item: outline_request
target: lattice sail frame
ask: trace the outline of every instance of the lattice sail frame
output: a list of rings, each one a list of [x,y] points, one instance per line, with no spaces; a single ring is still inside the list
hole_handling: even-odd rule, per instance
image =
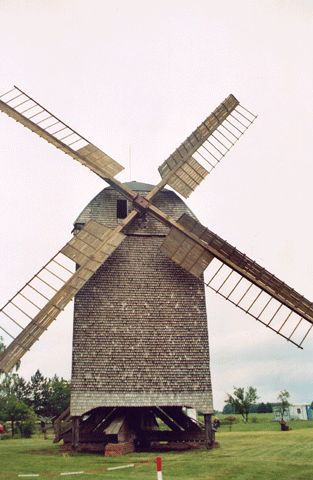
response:
[[[46,109],[20,89],[14,85],[14,88],[5,93],[0,96],[0,110],[2,111],[62,151],[89,168],[103,178],[112,177],[124,169],[124,168],[109,156]]]
[[[263,324],[300,348],[313,326],[313,303],[309,301],[268,271],[217,235],[185,213],[178,222],[188,232],[192,233],[205,242],[202,247],[173,226],[160,248],[169,258],[198,278],[205,272],[205,284],[227,300]],[[197,248],[197,254],[193,253]]]
[[[90,220],[79,233],[75,236],[43,267],[0,309],[0,329],[14,341],[7,348],[4,355],[0,356],[0,370],[10,371],[23,355],[35,342],[70,301],[121,243],[126,236],[119,231],[108,228],[94,221]]]
[[[257,117],[245,108],[239,104],[239,102],[233,95],[229,95],[197,128],[170,156],[159,168],[160,176],[167,181],[168,184],[184,197],[187,198],[204,179],[220,162],[245,132],[252,124]]]

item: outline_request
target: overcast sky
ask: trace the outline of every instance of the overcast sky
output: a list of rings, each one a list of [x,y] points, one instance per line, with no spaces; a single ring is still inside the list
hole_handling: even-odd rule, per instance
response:
[[[75,0],[0,0],[1,35],[0,91],[4,92],[16,84],[127,168],[117,177],[122,181],[133,180],[155,183],[160,179],[156,168],[229,93],[233,93],[243,105],[258,115],[258,119],[218,167],[188,200],[188,204],[202,223],[237,247],[301,293],[313,301],[312,206],[312,80],[313,4],[311,0],[239,0],[235,1],[169,0],[147,1]],[[0,195],[1,221],[0,250],[0,304],[4,303],[69,239],[73,221],[84,207],[105,185],[101,179],[3,114],[0,119],[1,184]],[[305,343],[302,352],[208,290],[207,302],[215,407],[222,408],[225,395],[235,386],[255,385],[262,400],[274,402],[280,389],[289,389],[292,402],[313,401],[312,376],[313,334]],[[70,378],[72,318],[72,306],[68,307],[22,360],[21,374],[29,377],[38,367],[47,375],[58,374]]]

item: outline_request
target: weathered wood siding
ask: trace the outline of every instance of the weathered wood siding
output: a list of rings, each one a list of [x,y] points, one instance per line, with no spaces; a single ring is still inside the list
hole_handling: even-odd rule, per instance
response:
[[[209,413],[212,409],[212,396],[209,363],[209,353],[204,288],[202,282],[183,270],[158,250],[168,229],[155,220],[148,218],[138,221],[129,228],[127,238],[77,295],[75,299],[73,353],[71,415],[78,415],[97,406],[155,406],[188,405]],[[85,223],[90,217],[109,226],[116,224],[116,198],[123,198],[109,187],[103,191],[91,202],[77,219],[77,223]],[[167,213],[177,218],[184,212],[191,213],[175,193],[163,190],[154,202]]]

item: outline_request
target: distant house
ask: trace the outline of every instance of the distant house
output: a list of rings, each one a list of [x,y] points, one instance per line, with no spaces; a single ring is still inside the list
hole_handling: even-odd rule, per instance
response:
[[[310,405],[308,404],[297,404],[289,405],[288,410],[284,415],[284,419],[287,420],[312,420],[312,410]],[[280,409],[278,405],[273,405],[273,410],[274,420],[278,421],[282,418],[281,417]]]

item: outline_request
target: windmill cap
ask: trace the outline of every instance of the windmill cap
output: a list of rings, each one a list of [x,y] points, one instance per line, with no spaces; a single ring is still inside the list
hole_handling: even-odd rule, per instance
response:
[[[128,182],[123,182],[123,185],[134,191],[143,192],[147,192],[151,191],[154,187],[155,185],[135,181],[132,181]],[[105,188],[113,190],[114,188],[113,186],[109,186]],[[168,191],[168,190],[163,188],[162,191]]]

